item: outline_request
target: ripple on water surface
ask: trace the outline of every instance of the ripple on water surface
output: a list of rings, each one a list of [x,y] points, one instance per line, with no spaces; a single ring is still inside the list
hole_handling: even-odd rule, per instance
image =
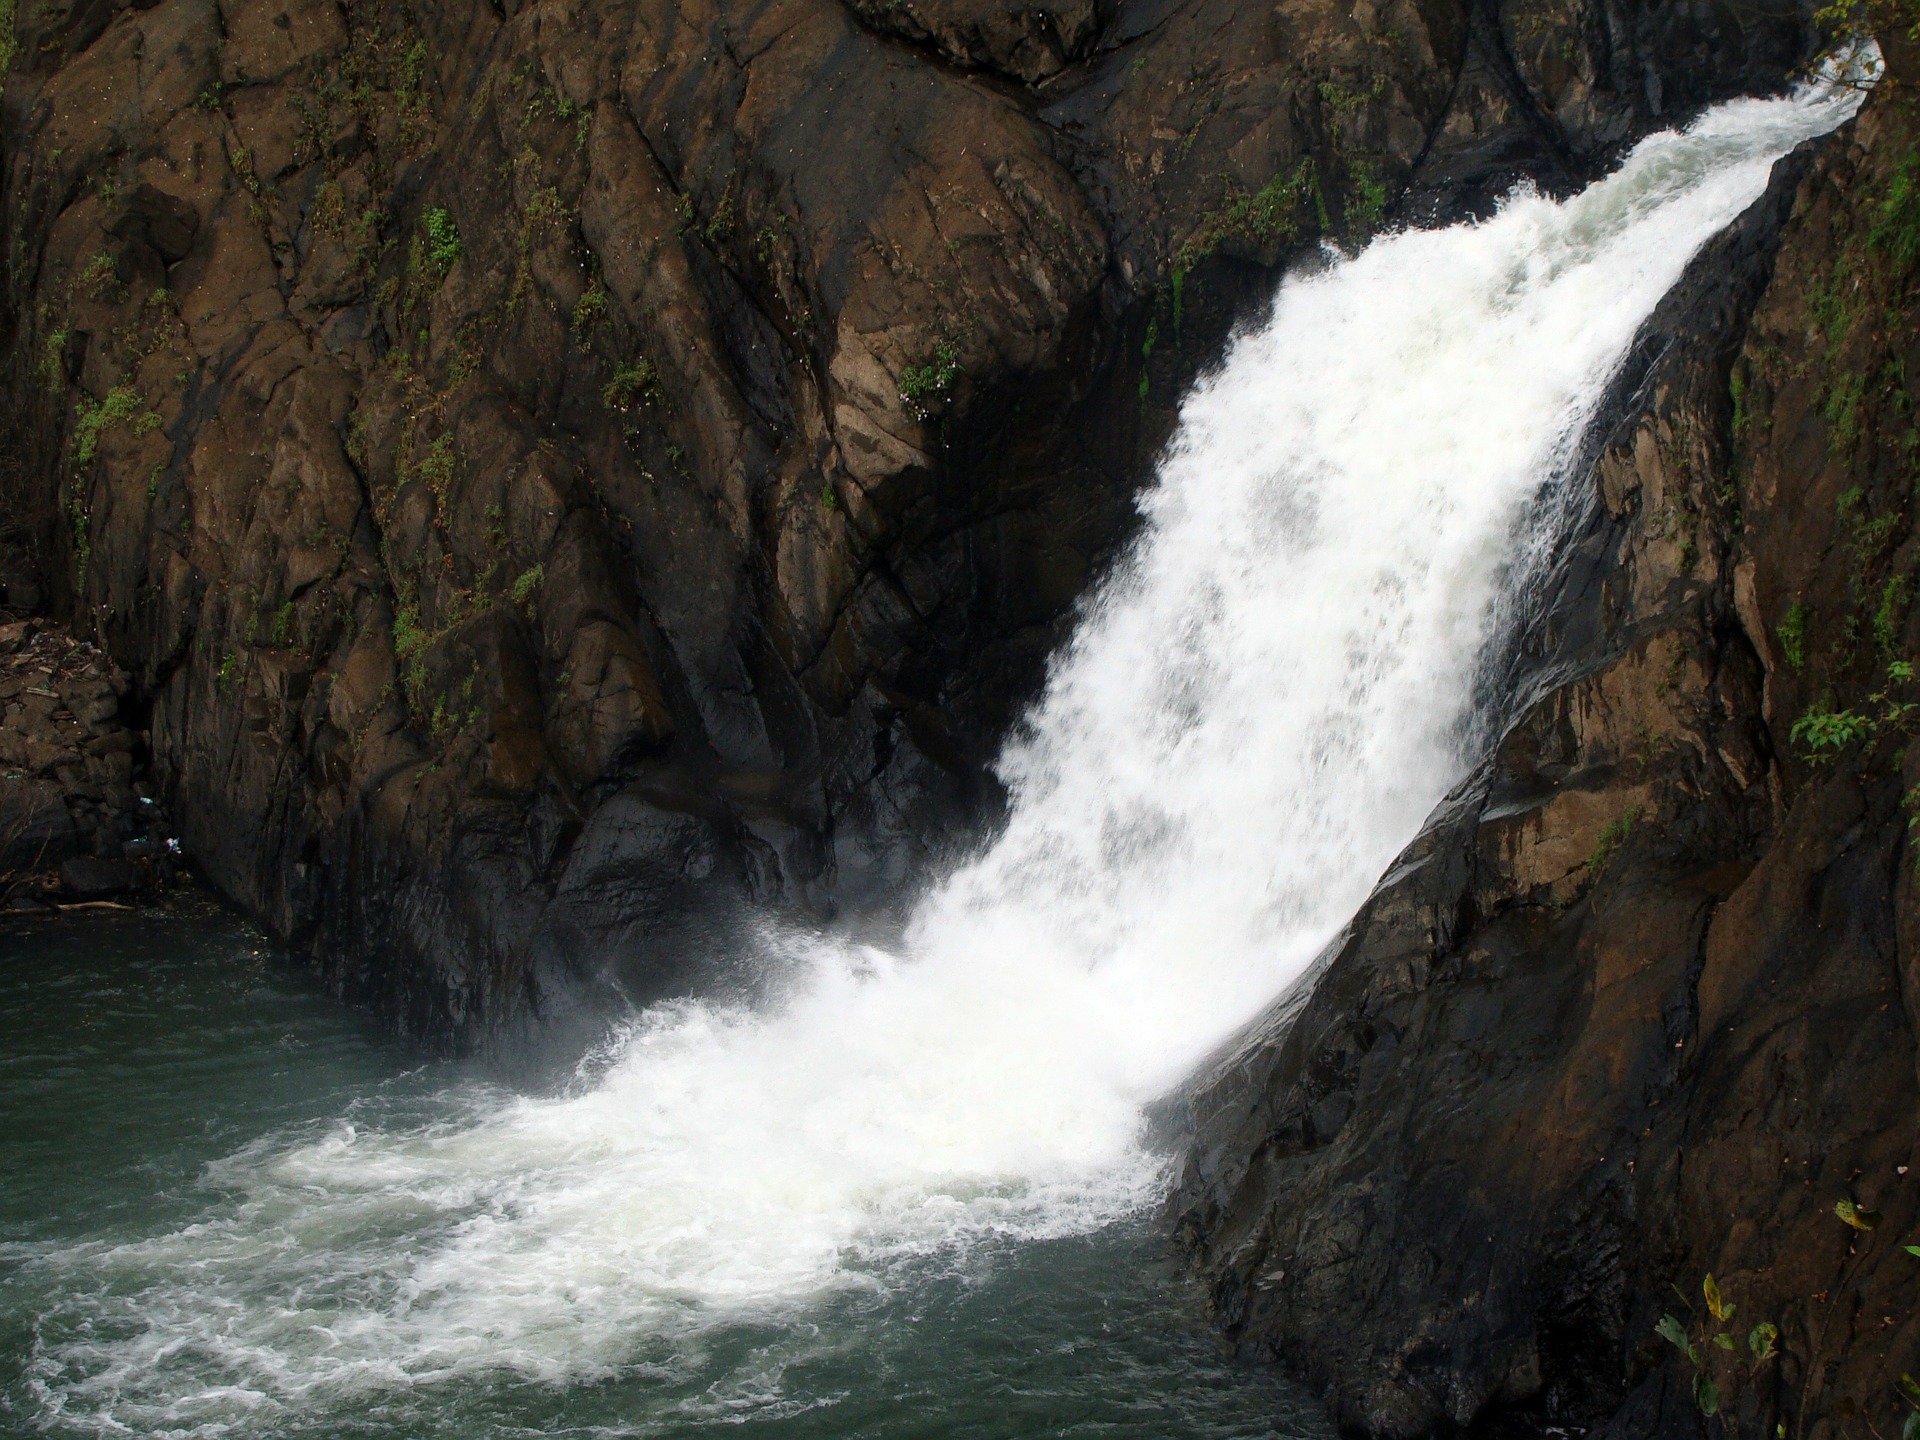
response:
[[[94,917],[0,929],[0,1433],[363,1436],[695,1435],[741,1425],[781,1436],[1330,1436],[1315,1407],[1278,1376],[1225,1364],[1164,1267],[1160,1237],[1145,1219],[1122,1220],[1088,1236],[994,1243],[868,1270],[824,1297],[632,1344],[613,1362],[562,1384],[501,1370],[273,1395],[220,1385],[240,1333],[229,1307],[276,1297],[194,1290],[162,1251],[168,1238],[221,1226],[244,1201],[236,1176],[352,1125],[423,1133],[501,1103],[503,1087],[476,1068],[430,1060],[332,1004],[246,930],[221,916]],[[142,1303],[204,1304],[193,1341],[175,1323],[155,1329],[178,1349],[160,1361],[173,1384],[117,1387],[113,1366],[87,1363],[128,1349],[143,1333]],[[306,1324],[304,1298],[286,1293],[277,1300]],[[353,1253],[334,1236],[323,1254]],[[275,1233],[297,1245],[297,1223]]]

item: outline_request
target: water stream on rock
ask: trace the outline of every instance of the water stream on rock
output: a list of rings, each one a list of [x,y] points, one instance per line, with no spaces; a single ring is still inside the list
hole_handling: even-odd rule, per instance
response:
[[[32,1338],[7,1402],[42,1424],[111,1433],[552,1434],[534,1401],[437,1429],[459,1395],[628,1395],[591,1433],[683,1433],[705,1423],[845,1407],[816,1434],[961,1433],[861,1417],[866,1390],[794,1387],[783,1376],[839,1347],[881,1344],[881,1333],[1024,1264],[1041,1274],[1075,1243],[1134,1246],[1169,1164],[1147,1141],[1142,1112],[1310,963],[1469,764],[1474,675],[1510,596],[1555,538],[1556,488],[1638,327],[1702,244],[1760,194],[1775,158],[1845,118],[1858,99],[1845,89],[1721,106],[1686,132],[1649,138],[1614,175],[1563,204],[1523,193],[1481,224],[1390,237],[1281,289],[1272,311],[1189,396],[1130,554],[1102,584],[1002,767],[1013,801],[1004,833],[923,899],[898,954],[811,936],[768,935],[765,962],[782,978],[764,1005],[676,1002],[636,1018],[561,1096],[527,1097],[441,1075],[429,1086],[379,1086],[235,1138],[159,1225],[6,1236],[4,1312]],[[1268,1433],[1195,1421],[1125,1433]]]

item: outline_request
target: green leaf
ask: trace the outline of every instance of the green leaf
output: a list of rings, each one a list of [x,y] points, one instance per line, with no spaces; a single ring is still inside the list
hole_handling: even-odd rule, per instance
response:
[[[1702,1372],[1695,1375],[1693,1383],[1693,1391],[1696,1404],[1702,1415],[1710,1417],[1717,1413],[1721,1402],[1721,1394],[1719,1388],[1709,1376]]]
[[[1725,1351],[1733,1352],[1737,1348],[1734,1339],[1728,1334],[1722,1333],[1713,1336],[1713,1342]]]
[[[1656,1333],[1684,1352],[1689,1349],[1689,1342],[1683,1325],[1678,1319],[1670,1314],[1665,1314],[1656,1325]]]
[[[1762,1322],[1751,1329],[1748,1338],[1748,1345],[1756,1366],[1773,1355],[1778,1335],[1778,1328],[1772,1322]]]
[[[1841,1199],[1834,1205],[1834,1212],[1845,1224],[1858,1231],[1865,1232],[1870,1231],[1877,1227],[1882,1217],[1879,1212],[1863,1209],[1850,1199]]]
[[[1902,1248],[1908,1253],[1920,1258],[1920,1245],[1906,1244]],[[1916,816],[1916,822],[1920,822],[1920,816]]]
[[[1903,1373],[1900,1378],[1900,1389],[1910,1399],[1920,1404],[1920,1382],[1916,1382],[1911,1374]]]
[[[1901,1440],[1920,1440],[1920,1410],[1908,1411],[1903,1423],[1901,1435]]]

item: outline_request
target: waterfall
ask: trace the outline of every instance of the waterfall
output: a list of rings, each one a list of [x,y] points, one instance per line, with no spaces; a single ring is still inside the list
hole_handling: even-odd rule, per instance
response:
[[[1616,173],[1565,202],[1517,192],[1486,222],[1387,237],[1292,280],[1186,400],[1131,549],[1099,587],[1002,765],[1012,804],[1003,834],[927,894],[896,953],[809,937],[777,936],[785,989],[752,1009],[695,1000],[662,1006],[633,1022],[574,1091],[554,1099],[465,1091],[427,1124],[353,1120],[248,1147],[209,1177],[228,1194],[198,1225],[129,1243],[70,1246],[32,1261],[67,1308],[32,1362],[49,1413],[110,1427],[266,1426],[303,1404],[485,1371],[567,1382],[668,1360],[720,1324],[791,1320],[832,1292],[903,1284],[918,1268],[957,1264],[982,1240],[1083,1234],[1160,1196],[1168,1162],[1146,1143],[1142,1111],[1302,971],[1469,766],[1472,689],[1503,595],[1554,537],[1537,533],[1589,421],[1643,321],[1700,247],[1762,193],[1775,158],[1851,114],[1855,92],[1814,88],[1784,99],[1736,101],[1637,147]]]

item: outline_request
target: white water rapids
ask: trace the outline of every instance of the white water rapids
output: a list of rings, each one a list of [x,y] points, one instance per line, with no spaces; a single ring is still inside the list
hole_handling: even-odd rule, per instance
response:
[[[978,1237],[1084,1233],[1161,1195],[1167,1162],[1145,1143],[1142,1112],[1312,961],[1466,768],[1472,685],[1507,588],[1552,541],[1528,520],[1566,510],[1546,503],[1641,323],[1701,246],[1761,193],[1774,159],[1849,115],[1858,95],[1847,89],[1731,104],[1638,146],[1616,174],[1563,203],[1518,193],[1485,223],[1390,236],[1281,287],[1272,312],[1188,398],[1130,555],[1101,586],[1003,767],[1013,804],[1004,834],[925,898],[900,953],[790,938],[797,979],[760,1009],[677,1003],[640,1018],[574,1093],[558,1098],[467,1096],[434,1125],[336,1127],[250,1147],[210,1177],[230,1195],[195,1226],[133,1243],[68,1247],[35,1259],[72,1312],[33,1360],[48,1415],[108,1428],[270,1427],[290,1409],[487,1371],[564,1381],[611,1374],[738,1319],[790,1319],[836,1288],[893,1284],[906,1262],[951,1254]]]

